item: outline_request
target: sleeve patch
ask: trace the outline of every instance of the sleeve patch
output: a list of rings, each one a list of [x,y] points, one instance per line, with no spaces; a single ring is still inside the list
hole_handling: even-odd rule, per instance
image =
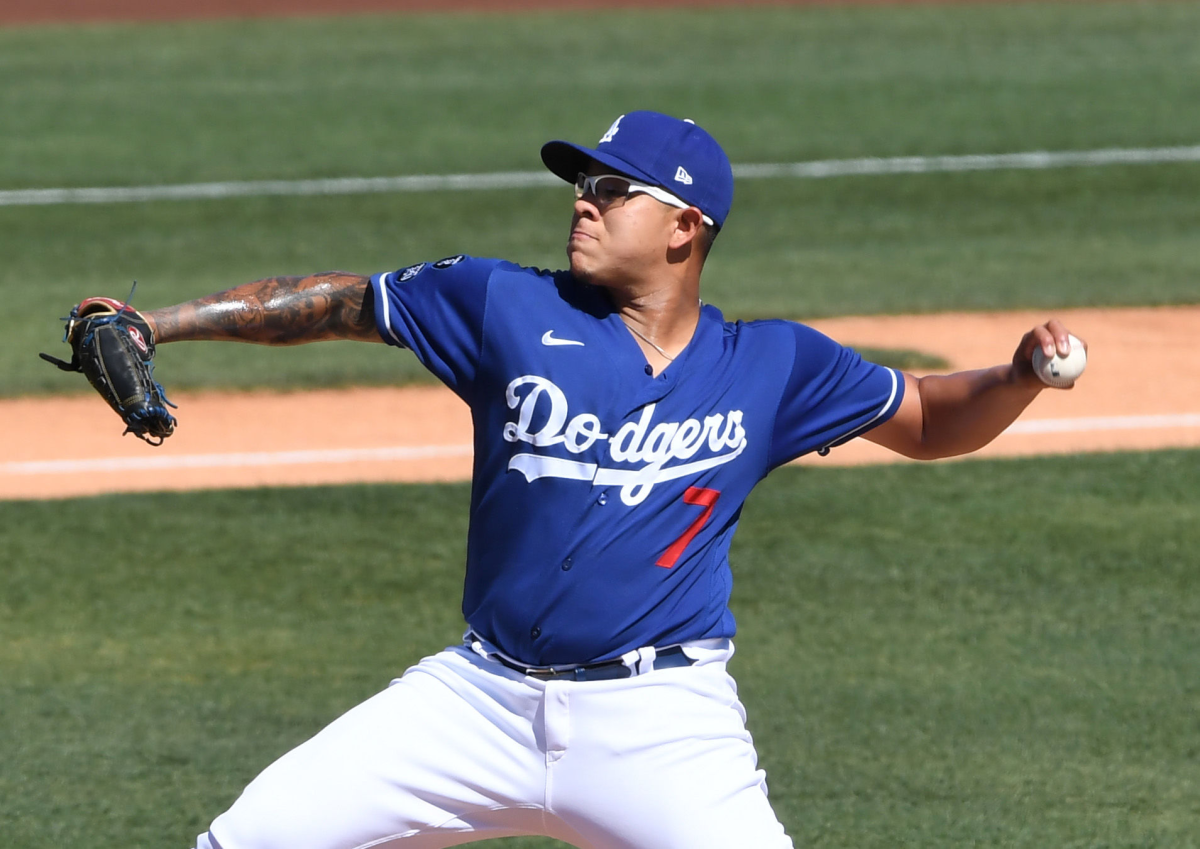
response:
[[[395,272],[395,280],[399,283],[408,282],[419,274],[425,268],[426,263],[422,262],[405,268]]]

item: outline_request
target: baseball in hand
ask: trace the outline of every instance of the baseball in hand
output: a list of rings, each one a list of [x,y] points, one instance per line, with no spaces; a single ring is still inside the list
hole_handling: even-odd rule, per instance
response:
[[[1040,347],[1035,349],[1032,356],[1032,367],[1041,380],[1049,386],[1062,388],[1070,386],[1083,372],[1086,366],[1087,358],[1086,351],[1081,341],[1072,334],[1068,338],[1072,348],[1066,356],[1056,355],[1048,358]]]

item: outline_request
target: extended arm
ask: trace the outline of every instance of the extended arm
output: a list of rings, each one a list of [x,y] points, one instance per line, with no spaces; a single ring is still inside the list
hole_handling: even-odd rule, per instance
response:
[[[289,345],[336,339],[381,342],[375,323],[373,302],[367,277],[341,272],[326,272],[304,277],[275,277],[256,281],[178,305],[149,311],[143,314],[150,325],[157,343],[191,340],[229,340],[271,345]]]
[[[1065,355],[1071,348],[1066,328],[1055,319],[1033,329],[1022,338],[1011,363],[986,369],[917,378],[905,374],[906,392],[900,408],[891,420],[868,433],[863,437],[906,456],[917,459],[935,459],[968,453],[986,445],[1007,428],[1046,386],[1034,373],[1031,362],[1033,351],[1040,346],[1049,357],[1057,351]]]

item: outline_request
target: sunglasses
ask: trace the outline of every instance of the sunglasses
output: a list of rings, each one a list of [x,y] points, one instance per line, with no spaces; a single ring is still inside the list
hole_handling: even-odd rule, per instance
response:
[[[686,209],[692,206],[676,196],[659,187],[639,182],[623,176],[612,174],[605,174],[590,176],[580,172],[575,180],[575,196],[577,200],[589,194],[596,200],[598,206],[604,207],[635,193],[643,193],[663,203],[676,208]],[[702,214],[704,223],[713,227],[714,221],[708,216]]]

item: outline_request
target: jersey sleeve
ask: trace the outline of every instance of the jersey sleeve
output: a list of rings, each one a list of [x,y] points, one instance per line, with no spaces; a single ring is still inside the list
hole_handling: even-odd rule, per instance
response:
[[[389,344],[412,350],[422,364],[457,394],[463,395],[474,381],[482,348],[483,328],[489,281],[500,261],[457,256],[430,263],[421,263],[392,272],[378,274],[371,277],[377,326],[381,338]]]
[[[790,372],[780,399],[772,441],[770,464],[772,468],[815,450],[823,452],[863,434],[890,419],[899,407],[904,393],[903,375],[896,370],[866,361],[859,354],[811,328],[794,322],[781,322],[794,336],[794,354]]]

